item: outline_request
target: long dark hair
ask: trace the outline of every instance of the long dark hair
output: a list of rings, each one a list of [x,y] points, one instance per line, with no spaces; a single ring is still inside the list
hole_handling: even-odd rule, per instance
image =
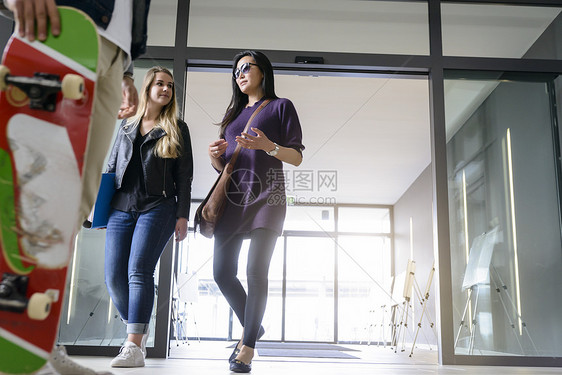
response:
[[[239,60],[246,56],[251,56],[255,61],[262,73],[264,77],[261,83],[261,87],[264,93],[264,99],[274,99],[279,98],[275,95],[273,68],[271,63],[267,57],[262,52],[251,50],[247,50],[239,53],[233,58],[232,75],[232,95],[230,103],[227,108],[224,118],[220,124],[220,136],[223,137],[226,126],[236,118],[247,104],[249,100],[247,95],[240,90],[233,75],[237,67]]]

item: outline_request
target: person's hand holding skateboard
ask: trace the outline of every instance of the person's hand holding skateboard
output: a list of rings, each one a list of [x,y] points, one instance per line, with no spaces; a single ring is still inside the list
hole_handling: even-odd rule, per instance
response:
[[[17,31],[20,37],[25,37],[30,41],[34,41],[36,38],[43,41],[47,38],[49,24],[52,34],[56,36],[60,34],[60,19],[55,0],[4,0],[5,6],[14,13],[14,18],[16,22]]]

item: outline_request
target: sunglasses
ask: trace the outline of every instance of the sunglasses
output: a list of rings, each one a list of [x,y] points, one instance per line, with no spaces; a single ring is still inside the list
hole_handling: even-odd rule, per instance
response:
[[[234,71],[233,75],[234,79],[238,79],[241,73],[245,74],[245,75],[249,73],[250,70],[252,65],[260,67],[259,66],[259,65],[253,63],[247,62],[243,64],[238,68]]]

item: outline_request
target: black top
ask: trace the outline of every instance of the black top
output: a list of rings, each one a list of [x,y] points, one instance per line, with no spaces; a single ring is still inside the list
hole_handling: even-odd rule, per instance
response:
[[[141,155],[141,146],[147,138],[150,132],[144,135],[140,135],[140,126],[133,144],[133,152],[132,157],[127,167],[124,175],[122,184],[120,189],[115,192],[112,202],[113,208],[127,212],[135,211],[136,212],[145,212],[156,206],[167,198],[162,195],[150,195],[146,192],[144,170],[142,166]],[[170,196],[168,199],[174,198]]]

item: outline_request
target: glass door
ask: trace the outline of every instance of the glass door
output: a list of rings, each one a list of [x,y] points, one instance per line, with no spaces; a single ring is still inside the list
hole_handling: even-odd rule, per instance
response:
[[[558,323],[562,302],[558,296],[562,278],[562,258],[560,202],[560,152],[555,93],[560,86],[560,78],[510,75],[499,73],[476,77],[465,72],[450,72],[452,78],[445,80],[447,127],[447,163],[448,167],[452,281],[455,345],[455,354],[477,356],[506,356],[561,357],[562,326]]]
[[[379,295],[389,296],[392,268],[392,224],[391,206],[430,163],[428,100],[428,84],[426,76],[400,76],[398,80],[381,74],[310,72],[295,66],[295,71],[281,70],[275,72],[275,85],[279,96],[289,98],[295,104],[303,127],[303,138],[307,140],[304,162],[297,168],[285,164],[287,210],[283,236],[278,240],[270,268],[268,301],[263,323],[266,330],[263,340],[329,342],[361,342],[374,317],[370,313],[374,306],[381,305]],[[216,173],[208,163],[207,145],[218,137],[218,124],[231,97],[231,69],[227,66],[194,61],[188,68],[185,104],[186,120],[190,127],[191,137],[202,141],[193,143],[194,164],[203,166],[194,170],[193,198],[204,197],[216,179]],[[203,265],[212,256],[211,241],[196,235],[189,243],[190,250],[188,268],[199,274],[199,294],[206,293],[205,306],[199,301],[201,311],[195,310],[200,321],[198,334],[203,338],[222,339],[236,339],[241,331],[240,325],[230,311],[212,278],[210,263]],[[246,243],[240,255],[238,276],[245,284]],[[370,174],[361,173],[365,160],[374,160]],[[354,305],[365,317],[359,322],[353,315]],[[337,239],[342,239],[347,255],[338,250]],[[355,262],[363,263],[366,273],[358,269]],[[399,145],[388,140],[400,138]],[[338,292],[345,301],[338,303]],[[400,188],[388,188],[397,183]],[[338,290],[338,281],[344,285]]]
[[[287,237],[286,260],[286,292],[285,315],[285,341],[307,341],[334,342],[334,278],[335,256],[335,241],[330,238]]]
[[[390,271],[391,257],[391,243],[390,238],[382,236],[338,236],[338,342],[365,342],[386,343],[391,341],[392,334],[390,329],[391,317],[392,295]]]

